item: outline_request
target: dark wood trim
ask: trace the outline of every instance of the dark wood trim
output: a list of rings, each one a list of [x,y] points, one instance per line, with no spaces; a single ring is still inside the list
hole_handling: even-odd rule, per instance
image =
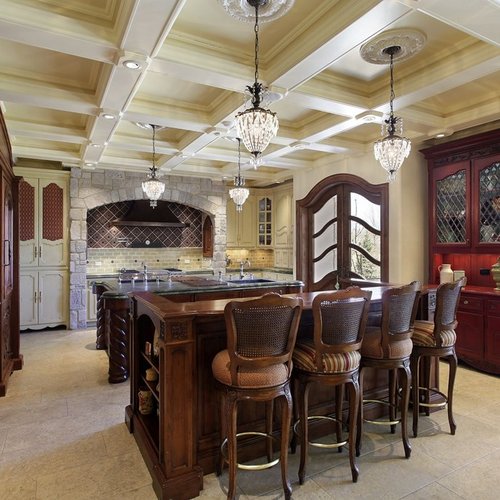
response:
[[[387,183],[374,185],[359,177],[351,174],[336,174],[325,178],[315,185],[304,198],[296,201],[296,268],[297,278],[305,283],[305,291],[313,291],[313,236],[312,232],[314,215],[331,197],[340,192],[339,188],[345,187],[350,192],[358,193],[375,203],[380,204],[381,210],[381,281],[388,281],[389,273],[389,191]],[[349,276],[338,275],[333,271],[314,285],[314,290],[320,290],[331,289],[338,280]],[[344,247],[342,241],[349,241],[348,224],[343,224],[343,234],[339,234],[339,241],[337,247],[339,262],[342,262]],[[341,219],[345,213],[350,213],[350,209],[347,205],[347,197],[338,204],[337,220]]]

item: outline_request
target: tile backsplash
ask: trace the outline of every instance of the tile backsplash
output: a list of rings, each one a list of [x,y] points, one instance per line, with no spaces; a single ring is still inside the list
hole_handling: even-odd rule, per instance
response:
[[[141,270],[143,261],[150,269],[177,268],[185,271],[196,270],[212,270],[212,259],[202,257],[202,248],[123,248],[119,249],[111,248],[103,248],[99,249],[91,248],[87,248],[87,274],[100,274],[113,273],[122,268]]]

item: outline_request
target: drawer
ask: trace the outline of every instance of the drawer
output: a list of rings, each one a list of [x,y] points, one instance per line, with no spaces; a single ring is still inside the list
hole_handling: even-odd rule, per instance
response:
[[[487,303],[487,314],[489,314],[500,315],[500,300],[488,300]]]
[[[470,311],[477,312],[481,313],[482,311],[483,302],[481,298],[473,297],[465,295],[461,295],[458,309],[462,311]]]

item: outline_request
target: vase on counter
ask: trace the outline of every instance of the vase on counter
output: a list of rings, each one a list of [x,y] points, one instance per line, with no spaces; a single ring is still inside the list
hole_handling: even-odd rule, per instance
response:
[[[440,276],[440,284],[445,283],[449,283],[453,282],[453,271],[451,268],[451,264],[442,264],[438,266],[438,268]]]
[[[500,291],[500,258],[499,256],[496,262],[491,268],[491,273],[492,277],[495,282],[496,286],[495,290]]]

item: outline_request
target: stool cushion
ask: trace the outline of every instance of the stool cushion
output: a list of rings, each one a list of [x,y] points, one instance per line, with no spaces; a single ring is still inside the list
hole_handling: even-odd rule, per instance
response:
[[[264,368],[256,369],[241,369],[238,375],[238,387],[249,388],[271,387],[279,385],[287,381],[289,377],[288,371],[285,364],[276,364]],[[230,367],[230,360],[228,350],[223,350],[216,355],[212,363],[212,371],[215,378],[224,385],[232,386]]]
[[[372,327],[367,327],[361,346],[361,353],[362,357],[377,359],[400,359],[411,355],[413,345],[411,337],[410,338],[399,341],[390,342],[388,347],[389,351],[387,356],[384,356],[381,343],[382,333],[380,328]]]
[[[343,353],[323,354],[322,369],[321,373],[340,373],[349,372],[358,368],[360,363],[361,354],[357,351]],[[304,371],[313,372],[317,372],[316,361],[317,352],[315,349],[313,339],[305,339],[296,344],[293,353],[293,358],[294,366]]]
[[[434,335],[434,323],[429,321],[415,321],[414,326],[414,332],[412,338],[414,345],[419,346],[436,347],[436,341]],[[456,341],[456,332],[452,329],[447,330],[441,330],[440,335],[442,344],[440,345],[443,347],[449,347],[454,345]]]

